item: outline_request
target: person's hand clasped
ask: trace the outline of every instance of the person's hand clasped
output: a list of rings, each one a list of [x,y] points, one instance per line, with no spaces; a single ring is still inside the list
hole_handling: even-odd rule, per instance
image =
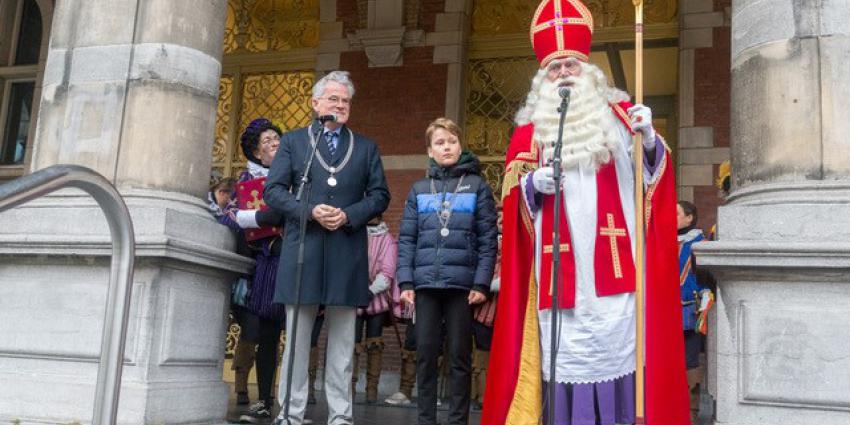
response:
[[[324,204],[320,204],[313,208],[312,215],[313,219],[328,230],[333,231],[344,225],[347,221],[347,215],[341,209]]]
[[[413,305],[415,302],[415,291],[413,290],[405,290],[401,292],[400,296],[400,300],[405,304],[409,305]]]
[[[486,299],[486,295],[483,293],[475,290],[471,290],[468,297],[468,301],[469,305],[474,305],[482,303],[487,300]]]

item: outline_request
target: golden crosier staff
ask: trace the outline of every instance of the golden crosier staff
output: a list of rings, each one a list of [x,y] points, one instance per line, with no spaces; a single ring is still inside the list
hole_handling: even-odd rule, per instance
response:
[[[643,148],[642,133],[638,130],[634,136],[633,153],[635,176],[635,211],[636,217],[635,224],[636,253],[635,257],[636,273],[635,297],[636,307],[636,358],[635,391],[636,424],[645,424],[644,386],[645,382],[644,369],[645,340],[644,335],[645,320],[644,281],[644,236],[645,230],[643,172]],[[635,10],[635,103],[643,104],[643,0],[632,0]]]

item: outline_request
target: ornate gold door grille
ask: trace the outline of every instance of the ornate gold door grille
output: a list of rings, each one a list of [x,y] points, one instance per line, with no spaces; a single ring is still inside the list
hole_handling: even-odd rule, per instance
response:
[[[285,131],[305,126],[310,123],[312,110],[310,104],[311,92],[315,79],[314,71],[287,71],[274,73],[223,75],[221,79],[213,153],[212,178],[235,176],[246,166],[246,160],[241,150],[239,137],[243,129],[255,118],[267,117]]]
[[[537,63],[533,57],[523,57],[495,58],[470,60],[467,69],[467,87],[465,119],[465,141],[467,148],[474,152],[482,160],[482,173],[493,189],[498,200],[500,196],[504,167],[504,158],[514,126],[513,117],[524,102],[531,85],[531,78],[537,70]]]

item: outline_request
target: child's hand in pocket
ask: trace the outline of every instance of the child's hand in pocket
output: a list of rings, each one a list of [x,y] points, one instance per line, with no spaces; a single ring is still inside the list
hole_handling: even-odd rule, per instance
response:
[[[486,295],[483,293],[475,290],[471,290],[468,297],[468,301],[469,305],[474,305],[482,303],[487,300],[486,299]]]

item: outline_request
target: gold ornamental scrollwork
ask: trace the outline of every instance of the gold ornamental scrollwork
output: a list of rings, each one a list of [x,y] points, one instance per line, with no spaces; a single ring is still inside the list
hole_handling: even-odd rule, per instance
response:
[[[241,329],[234,319],[232,314],[229,319],[228,329],[226,334],[225,357],[228,358],[233,358],[239,339],[241,333]]]
[[[523,103],[530,88],[531,80],[538,66],[533,57],[513,57],[470,60],[467,69],[467,87],[465,121],[465,145],[478,156],[504,155],[514,126],[513,121],[514,116]]]
[[[254,119],[261,117],[268,118],[281,128],[284,132],[308,125],[311,119],[312,110],[310,104],[312,90],[315,80],[315,75],[313,71],[293,71],[287,72],[256,74],[243,76],[241,104],[238,128],[236,139],[232,143],[232,175],[237,175],[239,170],[243,169],[246,165],[246,160],[239,145],[238,134]]]
[[[496,194],[500,194],[504,172],[504,158],[514,127],[514,116],[524,102],[531,85],[531,78],[539,67],[534,57],[524,56],[522,57],[493,58],[470,60],[467,69],[466,77],[467,85],[464,138],[466,147],[482,160],[482,174]]]
[[[319,42],[319,0],[228,0],[226,23],[224,38],[224,53],[231,53],[240,51],[259,52],[285,51],[301,48],[316,47]]]
[[[224,74],[221,79],[214,140],[212,151],[212,179],[237,175],[246,167],[246,160],[242,151],[239,138],[243,129],[254,119],[261,117],[268,118],[281,128],[283,132],[308,125],[312,112],[310,101],[315,75],[313,71],[283,71],[270,73],[253,74],[237,76],[241,90],[234,90],[234,76]]]
[[[227,157],[227,140],[231,125],[230,120],[230,114],[232,107],[233,79],[231,76],[223,75],[220,80],[219,94],[219,98],[216,115],[215,138],[213,148],[213,163],[223,163]]]

